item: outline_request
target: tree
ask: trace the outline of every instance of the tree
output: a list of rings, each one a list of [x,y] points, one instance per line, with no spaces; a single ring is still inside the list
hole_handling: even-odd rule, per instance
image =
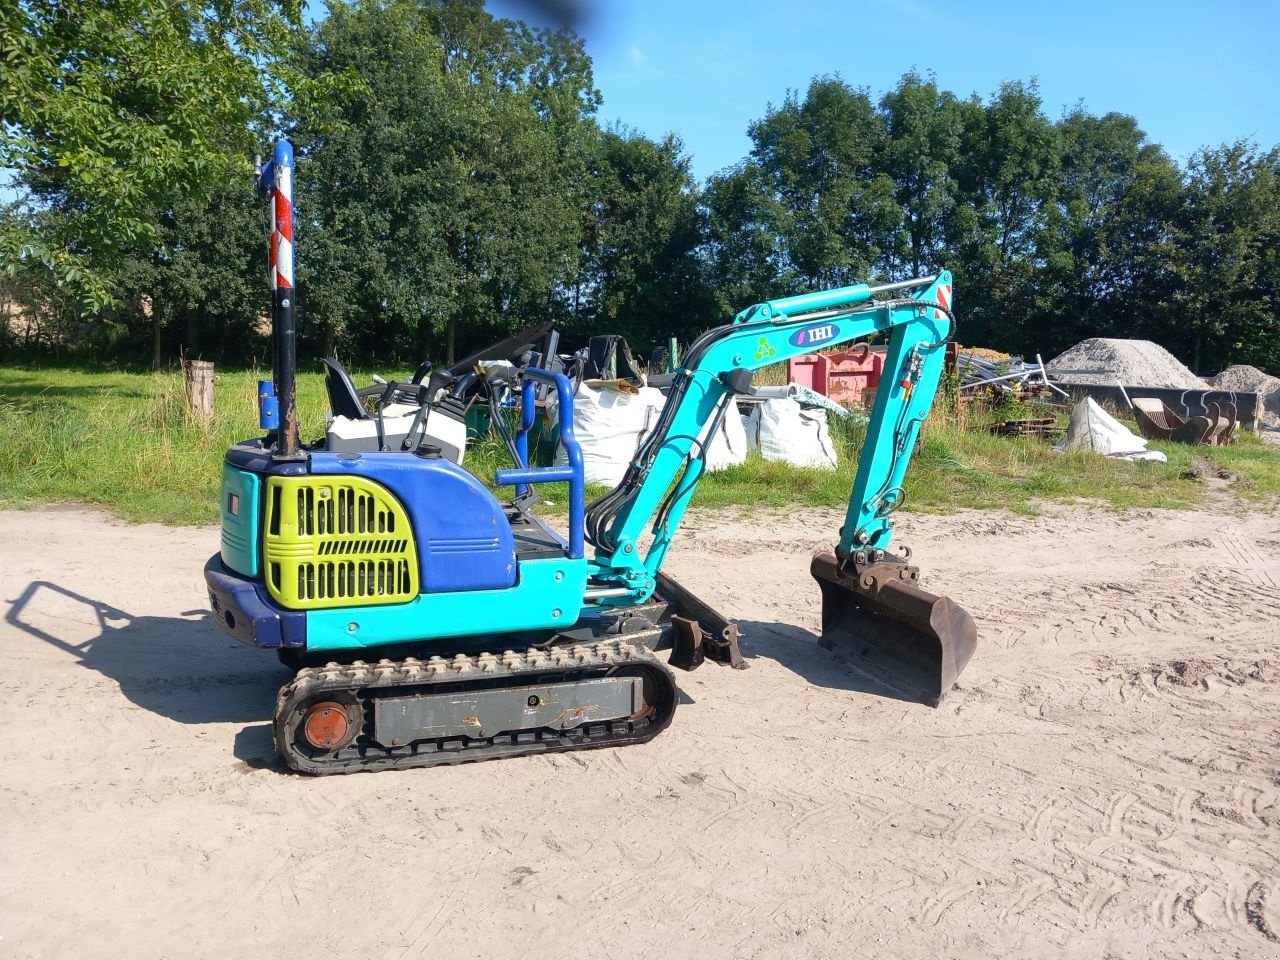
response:
[[[150,255],[160,244],[162,217],[178,204],[200,193],[235,158],[246,175],[254,138],[249,128],[263,116],[272,83],[271,66],[299,12],[299,0],[123,0],[110,3],[78,3],[65,0],[19,0],[0,7],[0,116],[0,166],[13,169],[26,203],[0,220],[0,263],[7,272],[43,270],[49,285],[63,290],[88,314],[119,301],[119,285],[131,255]]]
[[[264,323],[270,306],[264,202],[256,196],[251,179],[234,163],[222,175],[211,178],[210,189],[175,203],[158,221],[158,248],[148,256],[133,258],[123,276],[120,289],[132,309],[123,321],[131,327],[134,341],[142,340],[140,326],[149,327],[152,367],[162,367],[168,346],[178,346],[187,356],[242,360],[265,355]],[[166,333],[171,333],[176,343],[166,343]]]
[[[1177,246],[1172,265],[1181,282],[1176,296],[1181,310],[1180,345],[1197,371],[1219,369],[1231,362],[1255,362],[1274,368],[1280,358],[1280,317],[1277,313],[1279,278],[1275,246],[1280,237],[1280,149],[1264,154],[1248,142],[1241,141],[1198,152],[1189,162],[1184,201],[1176,213]]]
[[[687,336],[713,322],[715,313],[701,252],[705,233],[698,193],[679,139],[669,135],[658,143],[628,131],[610,130],[600,132],[596,148],[590,212],[584,234],[582,269],[574,290],[574,328],[618,332],[640,347],[670,335]]]
[[[576,270],[582,213],[586,203],[585,145],[598,96],[591,84],[590,62],[576,36],[492,18],[477,0],[441,3],[410,0],[372,0],[333,6],[299,57],[300,70],[312,83],[343,76],[350,82],[328,84],[325,98],[298,98],[295,127],[300,152],[299,243],[308,243],[302,301],[326,331],[329,346],[342,337],[360,353],[441,352],[451,360],[461,347],[563,311],[560,291]]]
[[[975,98],[951,105],[961,118],[960,148],[948,164],[953,205],[944,220],[944,261],[955,273],[957,286],[963,290],[964,337],[973,342],[1003,341],[1020,349],[1035,348],[1040,316],[1047,302],[1041,296],[1046,263],[1058,238],[1055,220],[1060,148],[1057,131],[1041,110],[1041,102],[1034,83],[1006,82],[986,104]]]
[[[891,273],[915,276],[946,260],[947,220],[956,206],[955,168],[960,158],[967,111],[953,93],[939,90],[934,79],[927,80],[912,72],[904,75],[897,87],[881,98],[880,111],[888,135],[876,165],[894,184],[893,196],[901,211],[901,228],[896,233],[888,257]]]
[[[1172,239],[1170,218],[1182,199],[1181,173],[1160,147],[1149,142],[1133,117],[1112,113],[1097,118],[1078,106],[1056,123],[1059,145],[1057,197],[1047,222],[1043,268],[1037,282],[1043,306],[1036,332],[1046,356],[1089,336],[1157,336],[1168,320],[1161,316],[1163,300],[1168,296],[1168,258]]]
[[[764,172],[756,162],[747,160],[731,170],[711,177],[703,194],[707,215],[707,257],[714,298],[719,314],[732,316],[749,305],[791,292],[794,282],[783,239],[784,206],[769,188]]]
[[[885,144],[885,129],[865,91],[853,89],[838,78],[823,77],[813,80],[803,101],[790,93],[780,108],[770,110],[748,130],[753,142],[751,158],[784,214],[778,223],[795,284],[805,288],[840,286],[869,279],[879,270],[902,214],[893,197],[893,184],[875,163]]]
[[[709,257],[721,308],[732,313],[756,301],[820,287],[837,286],[867,280],[885,271],[903,213],[894,195],[895,185],[879,164],[885,148],[886,129],[865,91],[853,89],[837,77],[817,77],[802,100],[793,92],[748,128],[753,144],[750,157],[735,169],[710,179],[706,190],[709,230]]]

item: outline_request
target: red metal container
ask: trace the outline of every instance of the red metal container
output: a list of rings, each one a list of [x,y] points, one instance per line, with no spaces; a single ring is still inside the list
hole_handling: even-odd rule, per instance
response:
[[[820,354],[808,354],[789,359],[787,369],[788,382],[797,384],[827,397],[830,363],[828,357]]]
[[[829,368],[827,396],[844,407],[852,409],[862,405],[865,391],[877,389],[883,370],[884,358],[882,353],[869,350],[859,350],[848,353],[828,355]]]
[[[884,354],[864,347],[853,351],[825,354],[811,354],[799,356],[788,361],[788,380],[826,396],[849,409],[863,405],[864,393],[877,389],[883,370]]]

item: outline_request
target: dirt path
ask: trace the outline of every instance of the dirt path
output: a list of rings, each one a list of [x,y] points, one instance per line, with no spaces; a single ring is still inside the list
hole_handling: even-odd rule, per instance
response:
[[[952,595],[979,619],[980,651],[940,711],[867,695],[862,680],[815,645],[817,592],[806,559],[838,524],[836,516],[694,517],[669,570],[743,623],[753,669],[736,673],[712,664],[678,678],[687,697],[671,729],[647,747],[316,781],[278,770],[266,723],[284,673],[270,655],[234,646],[207,622],[199,567],[217,545],[217,531],[122,525],[76,509],[0,513],[0,660],[3,670],[0,806],[0,957],[107,957],[612,958],[943,957],[1277,957],[1280,943],[1280,516],[1173,512],[1116,515],[1072,508],[1029,520],[998,513],[902,519],[902,540],[914,547],[930,588]]]

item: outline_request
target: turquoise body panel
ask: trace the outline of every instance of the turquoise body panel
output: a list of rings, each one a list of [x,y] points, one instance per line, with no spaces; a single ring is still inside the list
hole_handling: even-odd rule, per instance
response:
[[[572,627],[580,617],[587,580],[587,559],[552,558],[520,561],[517,585],[504,589],[423,594],[406,604],[307,611],[307,649],[312,650],[349,650],[419,640],[468,636],[480,633],[496,633]]]
[[[246,577],[255,578],[259,576],[261,551],[260,536],[261,525],[259,511],[261,480],[258,474],[237,468],[224,462],[221,492],[221,560],[229,569]]]

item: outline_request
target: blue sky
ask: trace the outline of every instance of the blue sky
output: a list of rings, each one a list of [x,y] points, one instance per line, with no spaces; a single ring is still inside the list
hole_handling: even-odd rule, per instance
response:
[[[589,14],[580,27],[595,65],[596,84],[604,97],[601,120],[619,120],[653,138],[672,131],[683,139],[699,180],[743,158],[749,149],[746,127],[791,88],[803,91],[814,76],[829,73],[869,89],[874,100],[910,69],[935,73],[940,85],[962,96],[993,93],[1003,79],[1038,79],[1046,113],[1055,119],[1080,100],[1093,113],[1121,112],[1135,116],[1146,133],[1180,161],[1200,147],[1246,137],[1267,148],[1280,142],[1280,52],[1280,0],[1165,0],[1077,0],[1065,3],[1000,0],[949,3],[938,0],[793,0],[784,3],[753,0],[582,0]],[[489,0],[488,7],[496,15],[521,16],[538,10],[530,0]]]

